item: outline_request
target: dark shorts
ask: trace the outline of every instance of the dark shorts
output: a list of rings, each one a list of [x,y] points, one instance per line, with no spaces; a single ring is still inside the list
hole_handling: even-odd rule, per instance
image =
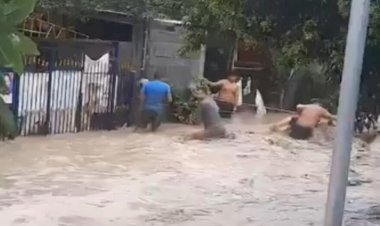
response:
[[[216,100],[216,102],[219,108],[219,115],[223,118],[231,118],[234,111],[234,105],[231,103],[226,102],[222,101]]]
[[[290,123],[291,129],[291,131],[289,135],[291,137],[294,139],[301,140],[306,140],[312,137],[312,128],[299,125],[298,123],[297,125],[297,118],[293,118]]]
[[[146,129],[150,123],[151,127],[151,131],[155,131],[160,127],[161,123],[161,116],[158,112],[151,110],[147,109],[144,109],[141,116],[141,128]]]

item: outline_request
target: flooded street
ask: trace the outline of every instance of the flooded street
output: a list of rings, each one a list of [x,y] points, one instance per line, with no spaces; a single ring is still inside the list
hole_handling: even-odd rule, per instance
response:
[[[25,137],[9,143],[2,143],[0,149],[0,223],[5,226],[157,226],[165,225],[186,226],[291,226],[322,225],[327,191],[331,145],[322,146],[311,142],[301,142],[266,134],[267,124],[272,118],[262,121],[235,119],[235,123],[228,123],[228,129],[236,134],[236,139],[205,141],[184,141],[183,136],[200,128],[180,125],[164,125],[160,134],[139,134],[126,130],[85,133],[45,137]],[[364,182],[358,186],[348,187],[346,225],[365,226],[380,225],[379,216],[380,193],[376,190],[380,187],[380,143],[374,143],[369,151],[354,159],[352,169]]]

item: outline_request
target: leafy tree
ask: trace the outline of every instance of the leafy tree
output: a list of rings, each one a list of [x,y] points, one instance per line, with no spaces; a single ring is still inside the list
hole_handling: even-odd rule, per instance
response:
[[[216,37],[231,37],[238,40],[244,40],[253,47],[263,46],[272,50],[275,66],[277,70],[294,68],[299,69],[306,67],[312,63],[316,63],[323,66],[320,82],[330,89],[324,92],[328,95],[337,93],[343,66],[344,54],[351,0],[295,0],[291,1],[275,0],[185,0],[181,1],[171,0],[150,0],[156,4],[155,8],[171,17],[184,19],[187,29],[187,33],[185,37],[186,43],[184,47],[185,52],[196,50],[203,44],[207,44],[209,36]],[[370,23],[362,77],[362,86],[370,91],[364,92],[379,92],[380,77],[380,66],[377,62],[380,57],[380,6],[378,1],[372,1],[371,8]]]
[[[344,47],[347,23],[347,16],[342,16],[346,11],[347,2],[343,0],[319,1],[321,0],[293,0],[290,4],[288,1],[276,0],[192,0],[192,7],[187,7],[186,13],[183,17],[186,23],[188,30],[186,37],[188,50],[196,49],[207,41],[208,34],[213,33],[219,34],[219,36],[232,36],[237,39],[242,39],[253,46],[258,45],[265,45],[273,49],[279,50],[281,64],[291,67],[303,66],[316,60],[322,63],[328,63],[325,68],[331,71],[341,67],[342,60],[340,57]],[[331,61],[331,57],[336,55],[337,60]]]

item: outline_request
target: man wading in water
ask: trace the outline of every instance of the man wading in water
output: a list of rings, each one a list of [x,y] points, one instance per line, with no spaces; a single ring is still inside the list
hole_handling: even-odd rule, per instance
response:
[[[312,137],[313,131],[318,125],[321,121],[321,119],[326,119],[330,121],[335,121],[337,118],[330,113],[324,108],[318,104],[312,104],[308,105],[297,105],[297,111],[298,115],[287,118],[272,126],[271,129],[273,131],[284,132],[290,130],[289,136],[294,139],[301,140],[306,140]]]
[[[199,99],[201,112],[202,122],[204,126],[204,130],[192,134],[187,138],[190,139],[201,140],[205,139],[216,138],[227,138],[227,133],[220,116],[218,112],[219,109],[216,103],[212,97],[208,95],[206,90],[197,91],[193,90],[193,95]]]
[[[240,78],[240,77],[237,73],[233,71],[228,75],[226,79],[221,80],[217,82],[211,82],[208,84],[212,87],[220,87],[220,89],[217,99],[216,97],[216,102],[220,109],[219,113],[222,118],[231,118],[233,112],[234,112],[239,100],[239,89],[238,84],[237,84]]]
[[[154,76],[154,81],[146,81],[141,90],[140,99],[141,103],[140,104],[140,111],[142,115],[140,127],[144,129],[148,128],[148,124],[151,124],[151,131],[156,131],[161,124],[161,119],[165,109],[164,102],[172,102],[172,98],[170,86],[166,83],[162,81],[161,82],[162,78],[160,74],[156,72]]]

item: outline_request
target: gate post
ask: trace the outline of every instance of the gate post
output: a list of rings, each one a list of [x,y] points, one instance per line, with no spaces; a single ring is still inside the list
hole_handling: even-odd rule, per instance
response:
[[[117,42],[113,42],[114,50],[114,64],[112,64],[112,71],[111,88],[111,92],[110,99],[111,97],[110,108],[110,113],[114,113],[115,109],[115,104],[116,84],[117,76],[118,76],[120,71],[119,68],[119,43]]]
[[[81,58],[81,64],[82,62],[81,68],[81,72],[79,86],[79,91],[76,108],[75,111],[75,117],[74,121],[76,132],[78,132],[82,131],[82,111],[83,93],[83,79],[85,71],[85,55],[86,54],[82,53]]]
[[[56,53],[51,50],[51,48],[48,52],[48,58],[49,56],[48,63],[48,85],[47,96],[46,115],[46,120],[44,124],[43,133],[47,136],[50,132],[51,111],[51,106],[52,86],[52,75],[54,70],[56,58]]]
[[[13,112],[17,127],[17,131],[20,136],[21,133],[21,126],[22,124],[20,119],[19,112],[20,107],[19,104],[20,86],[20,75],[14,72],[13,76],[12,91],[12,112]]]

